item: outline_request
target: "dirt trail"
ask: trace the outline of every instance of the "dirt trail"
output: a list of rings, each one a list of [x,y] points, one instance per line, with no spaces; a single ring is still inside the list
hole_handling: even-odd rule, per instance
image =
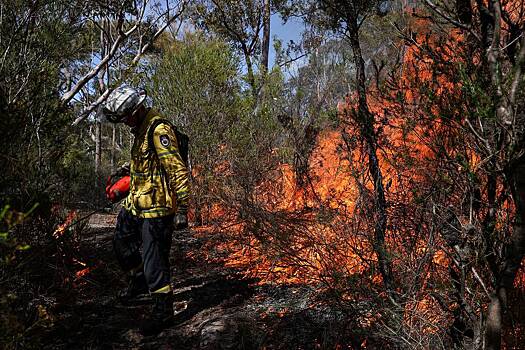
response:
[[[88,226],[82,237],[82,250],[87,271],[75,280],[75,293],[55,308],[55,312],[58,316],[48,337],[46,349],[314,349],[333,348],[342,341],[341,316],[323,307],[314,307],[314,289],[304,286],[257,286],[254,280],[243,279],[237,272],[219,265],[212,265],[199,258],[200,254],[191,254],[192,258],[188,258],[188,252],[198,252],[202,246],[202,241],[193,237],[191,230],[175,233],[172,249],[173,284],[175,299],[175,323],[157,336],[144,337],[137,331],[138,323],[147,313],[151,300],[145,299],[136,305],[124,306],[118,303],[114,294],[125,285],[112,252],[112,237],[116,216],[107,214],[97,214],[90,218]]]

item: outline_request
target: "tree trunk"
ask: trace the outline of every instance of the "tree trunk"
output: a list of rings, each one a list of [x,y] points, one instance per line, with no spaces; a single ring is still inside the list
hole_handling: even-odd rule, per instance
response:
[[[102,150],[101,143],[101,123],[98,121],[96,121],[95,126],[95,169],[96,181],[98,182],[101,160],[101,148]]]
[[[516,210],[515,215],[515,222],[512,236],[507,248],[504,264],[501,273],[499,284],[505,291],[512,288],[516,274],[522,262],[525,252],[525,165],[525,156],[522,157],[513,168],[510,175],[511,185],[510,185]],[[506,307],[506,297],[503,301]]]
[[[365,70],[365,66],[360,45],[356,11],[349,11],[354,14],[347,19],[347,34],[353,53],[354,61],[356,68],[356,78],[358,94],[358,102],[357,121],[361,129],[361,135],[365,140],[367,148],[369,173],[373,180],[376,199],[375,207],[377,215],[374,232],[374,249],[377,254],[379,269],[382,276],[386,291],[392,300],[396,301],[395,291],[390,258],[385,245],[385,236],[387,220],[385,191],[384,188],[382,172],[380,168],[377,153],[377,142],[374,127],[374,116],[370,111],[367,102],[367,95]]]
[[[111,171],[114,171],[115,169],[115,159],[116,153],[115,155],[116,149],[116,127],[114,123],[112,126],[112,136],[111,155],[110,165],[111,167]]]
[[[265,91],[266,79],[268,71],[269,61],[270,28],[270,0],[264,0],[262,16],[263,16],[263,33],[262,48],[260,66],[260,77],[261,81],[259,85],[258,91],[254,89],[256,93],[256,97],[255,114],[257,114],[262,104],[265,99]]]
[[[257,99],[257,89],[254,72],[250,54],[245,45],[243,45],[243,52],[245,59],[245,60],[247,67],[247,76],[248,82],[251,88],[254,98]]]
[[[522,156],[518,162],[512,166],[507,175],[510,180],[510,186],[516,210],[515,215],[515,223],[510,242],[506,246],[506,252],[504,261],[498,277],[496,291],[491,300],[488,310],[486,333],[485,338],[488,350],[493,350],[500,349],[503,324],[502,320],[507,307],[507,292],[512,289],[515,277],[521,265],[525,252],[525,157]]]
[[[96,180],[98,184],[100,167],[101,163],[101,154],[102,150],[101,141],[101,123],[97,119],[95,126],[95,168]],[[108,44],[105,35],[105,31],[108,31],[109,27],[109,20],[103,20],[102,27],[100,31],[100,37],[101,57],[105,56],[107,49]],[[97,73],[98,87],[101,95],[105,89],[106,85],[104,80],[107,69],[107,64],[102,67],[102,69]]]
[[[270,35],[270,0],[264,0],[263,17],[263,34],[262,47],[261,64],[261,68],[262,76],[264,77],[268,71],[269,67],[269,57]]]
[[[515,206],[515,225],[510,240],[505,246],[505,255],[502,262],[501,267],[495,276],[496,281],[495,292],[492,296],[488,311],[485,338],[487,349],[500,349],[503,324],[503,319],[507,306],[508,291],[512,289],[514,280],[524,255],[525,249],[525,231],[523,226],[525,222],[525,156],[521,156],[515,162],[511,163],[506,172],[506,176]],[[490,0],[488,6],[491,16],[487,24],[490,29],[485,35],[490,44],[487,53],[487,59],[494,98],[496,115],[494,127],[497,132],[494,144],[499,150],[505,142],[512,144],[512,140],[503,140],[507,132],[503,126],[512,124],[512,117],[516,112],[516,105],[513,106],[512,91],[507,96],[504,92],[501,51],[502,29],[502,10],[500,1]]]

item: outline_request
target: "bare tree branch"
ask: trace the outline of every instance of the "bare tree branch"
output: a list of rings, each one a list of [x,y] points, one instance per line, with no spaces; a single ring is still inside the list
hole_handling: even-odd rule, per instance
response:
[[[185,9],[187,2],[183,0],[180,10],[173,16],[169,16],[170,9],[168,8],[164,15],[168,18],[166,21],[157,31],[145,45],[143,45],[134,58],[131,64],[134,65],[138,62],[141,57],[150,47],[154,42],[175,20],[181,16]]]
[[[279,67],[283,67],[300,59],[309,55],[308,51],[307,53],[304,53],[298,56],[285,61],[279,64]]]
[[[138,24],[135,24],[131,29],[126,32],[122,31],[123,18],[120,18],[117,27],[119,31],[119,35],[113,44],[110,51],[106,55],[101,61],[98,65],[97,65],[84,76],[74,85],[72,89],[67,92],[62,96],[61,101],[62,105],[67,104],[78,92],[82,87],[90,81],[93,77],[97,75],[100,70],[106,65],[115,54],[119,48],[121,43],[138,28]]]
[[[509,101],[512,107],[515,104],[517,91],[519,86],[522,79],[523,67],[525,64],[525,36],[522,32],[521,37],[522,37],[520,46],[521,46],[518,56],[516,64],[516,72],[512,83],[509,97]]]
[[[82,121],[102,103],[109,95],[113,90],[114,89],[107,89],[99,98],[83,110],[81,114],[78,116],[72,124],[73,126],[77,125]]]
[[[472,35],[479,41],[481,41],[481,39],[478,34],[473,31],[471,26],[463,24],[464,23],[459,22],[443,12],[438,6],[431,1],[429,0],[424,0],[425,2],[431,9],[448,22],[459,28],[467,31]]]
[[[120,21],[117,27],[119,35],[113,44],[110,51],[105,56],[103,60],[87,74],[67,93],[68,102],[72,100],[76,93],[96,75],[101,71],[105,64],[109,64],[110,60],[116,57],[121,43],[140,27],[141,20],[138,20],[134,26],[124,33],[122,30],[122,24]],[[123,81],[130,69],[136,65],[142,56],[151,46],[160,35],[177,19],[181,16],[185,9],[187,4],[187,0],[179,2],[180,8],[174,16],[169,16],[171,9],[168,7],[166,11],[158,18],[167,17],[166,21],[154,34],[147,43],[141,46],[130,65],[118,80]],[[114,89],[106,86],[103,94],[95,101],[87,106],[74,121],[71,125],[77,125],[91,114],[100,104],[104,102],[107,97]],[[145,2],[138,17],[139,19],[143,18],[145,10]],[[61,99],[65,102],[66,95]],[[124,55],[121,52],[119,56]],[[144,36],[141,36],[141,41]]]

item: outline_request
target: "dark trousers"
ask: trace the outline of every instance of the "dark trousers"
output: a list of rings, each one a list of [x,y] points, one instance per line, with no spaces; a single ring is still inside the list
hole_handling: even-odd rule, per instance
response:
[[[130,213],[125,209],[121,209],[117,219],[116,231],[113,240],[113,247],[118,261],[123,270],[128,271],[138,268],[143,262],[144,266],[144,272],[149,289],[152,292],[164,287],[170,284],[170,268],[169,257],[172,240],[173,224],[174,215],[157,218],[142,219],[135,216]],[[142,245],[142,255],[139,253]]]

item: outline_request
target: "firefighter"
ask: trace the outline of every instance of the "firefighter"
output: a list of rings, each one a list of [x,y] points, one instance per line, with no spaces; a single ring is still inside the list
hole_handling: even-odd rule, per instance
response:
[[[144,106],[145,93],[130,87],[124,86],[113,91],[102,106],[102,113],[110,122],[117,123],[121,122],[130,127],[135,137],[131,152],[130,173],[130,191],[118,216],[113,242],[113,246],[118,262],[128,275],[128,287],[117,295],[123,303],[149,291],[154,303],[151,313],[143,322],[139,329],[145,335],[151,335],[159,332],[173,320],[173,295],[170,282],[170,268],[169,257],[173,229],[182,229],[187,227],[188,192],[188,171],[179,151],[175,132],[168,122],[155,109]]]

